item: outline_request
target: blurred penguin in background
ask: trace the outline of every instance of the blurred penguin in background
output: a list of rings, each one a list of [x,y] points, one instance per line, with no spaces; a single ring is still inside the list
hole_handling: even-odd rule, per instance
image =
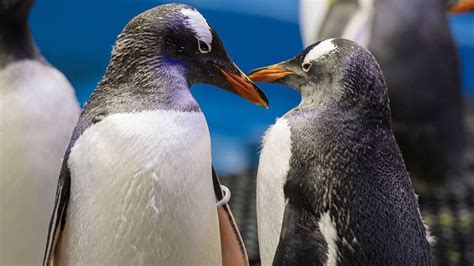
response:
[[[54,206],[55,185],[63,156],[79,114],[79,105],[75,97],[73,88],[64,75],[48,63],[43,57],[33,41],[28,22],[28,15],[34,0],[1,0],[0,6],[0,153],[0,265],[41,265],[44,249],[44,240],[47,235],[49,218]]]
[[[463,122],[463,102],[460,81],[460,69],[455,46],[448,23],[447,8],[451,4],[444,0],[337,0],[333,1],[321,0],[300,0],[300,20],[304,43],[308,45],[316,40],[337,37],[341,37],[353,40],[369,49],[377,59],[384,73],[389,91],[392,114],[392,127],[418,194],[423,192],[428,185],[443,184],[447,178],[456,174],[462,161],[465,132]]]

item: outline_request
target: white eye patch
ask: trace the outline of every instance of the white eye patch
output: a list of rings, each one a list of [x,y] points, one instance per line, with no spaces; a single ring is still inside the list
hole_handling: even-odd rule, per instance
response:
[[[303,64],[308,63],[315,60],[319,58],[327,55],[333,52],[337,49],[337,47],[333,42],[334,39],[329,39],[320,43],[314,47],[307,54],[304,59]]]
[[[210,27],[205,19],[198,11],[191,9],[183,8],[185,9],[181,9],[181,13],[185,16],[185,20],[187,27],[193,31],[197,39],[201,41],[206,43],[209,47],[211,47],[212,39],[213,39]]]

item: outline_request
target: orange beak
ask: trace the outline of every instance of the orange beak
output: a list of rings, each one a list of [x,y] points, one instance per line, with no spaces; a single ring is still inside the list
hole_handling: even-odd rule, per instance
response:
[[[223,69],[216,65],[222,73],[227,81],[230,83],[238,94],[243,97],[255,104],[263,107],[268,108],[268,101],[265,96],[256,86],[245,74],[241,73],[238,75],[229,72]]]
[[[449,12],[452,13],[458,13],[469,12],[474,11],[474,0],[461,0],[457,2],[457,3],[450,7]]]
[[[249,78],[254,81],[265,82],[273,82],[288,75],[295,75],[297,74],[293,72],[288,70],[282,69],[280,64],[276,64],[271,66],[257,69],[249,73]]]

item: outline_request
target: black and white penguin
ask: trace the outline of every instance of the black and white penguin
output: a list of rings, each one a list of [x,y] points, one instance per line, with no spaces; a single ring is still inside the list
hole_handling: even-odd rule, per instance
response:
[[[263,265],[303,265],[431,265],[430,238],[421,219],[418,204],[400,152],[390,127],[390,113],[388,93],[379,65],[369,51],[354,42],[343,39],[330,39],[310,46],[299,55],[287,61],[253,71],[249,76],[252,80],[280,83],[296,89],[301,93],[301,103],[278,120],[266,133],[260,158],[257,181],[257,216],[260,252]]]
[[[214,265],[229,264],[228,256],[237,260],[236,265],[248,264],[243,244],[228,207],[218,214],[216,203],[220,189],[213,190],[219,184],[212,172],[210,136],[205,118],[190,91],[190,86],[197,83],[214,85],[242,96],[258,105],[269,106],[266,97],[238,68],[229,57],[219,37],[197,10],[189,6],[180,4],[167,4],[146,11],[132,19],[117,38],[106,73],[84,108],[63,161],[58,187],[55,209],[52,216],[44,264],[50,264],[53,260],[60,265],[78,264],[129,265]],[[233,254],[227,245],[234,245],[240,254]],[[232,239],[234,244],[224,243],[223,239]],[[223,228],[233,232],[222,232]]]
[[[53,209],[55,186],[62,159],[80,112],[79,105],[71,85],[65,76],[46,61],[34,43],[28,23],[28,16],[34,0],[1,0],[0,5],[0,216],[0,265],[40,265],[43,259],[44,245],[50,216]]]
[[[460,70],[456,49],[448,22],[448,0],[337,0],[333,1],[321,0],[301,0],[300,22],[304,43],[308,45],[318,40],[340,37],[355,41],[369,49],[378,61],[383,71],[389,90],[392,119],[392,128],[416,187],[421,192],[429,185],[445,183],[446,179],[456,173],[462,156],[465,139],[463,120],[463,102],[460,81]]]

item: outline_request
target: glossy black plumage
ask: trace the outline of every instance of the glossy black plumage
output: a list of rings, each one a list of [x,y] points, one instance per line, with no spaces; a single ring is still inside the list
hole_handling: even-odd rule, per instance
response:
[[[431,265],[431,253],[427,233],[420,216],[418,204],[401,154],[391,129],[388,92],[380,67],[369,51],[353,42],[342,39],[331,39],[310,46],[299,55],[273,67],[294,73],[273,81],[297,89],[302,95],[302,103],[283,116],[291,130],[291,150],[290,165],[284,187],[286,205],[280,239],[273,265],[322,265],[331,261],[343,265]],[[322,49],[316,58],[307,58],[313,49]],[[312,67],[307,71],[302,70],[302,64],[310,62]],[[336,230],[336,237],[331,239],[330,230]],[[263,67],[250,75],[256,77]],[[330,240],[335,243],[331,248]]]

